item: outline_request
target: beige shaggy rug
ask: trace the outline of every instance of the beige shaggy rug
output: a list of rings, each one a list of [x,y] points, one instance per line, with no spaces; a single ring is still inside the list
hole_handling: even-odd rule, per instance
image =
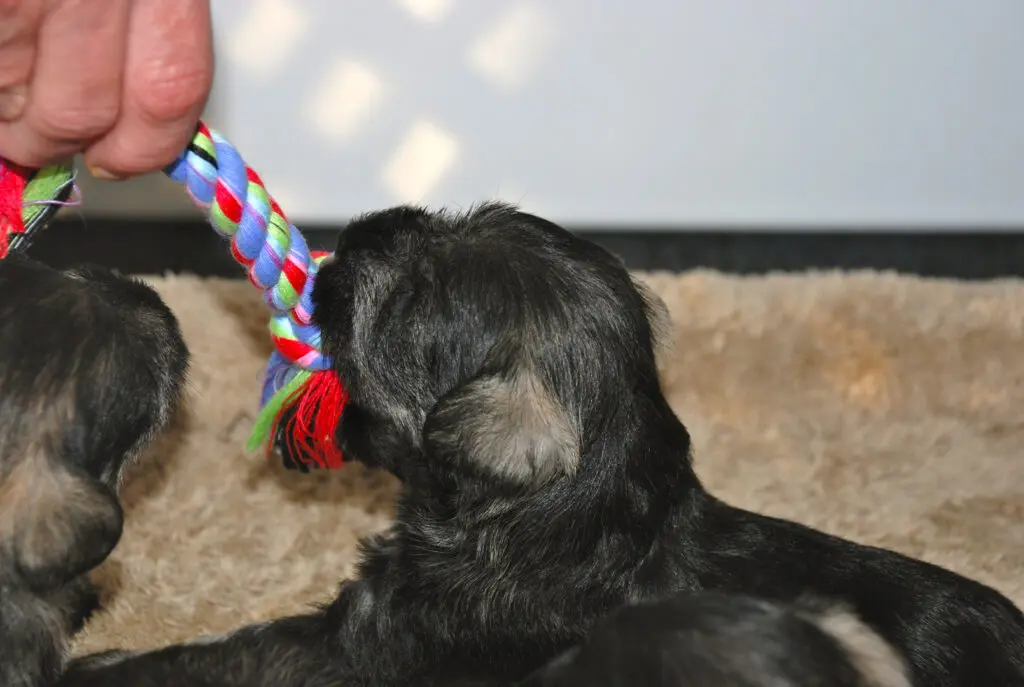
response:
[[[977,578],[1024,602],[1024,281],[1004,281],[970,284],[873,274],[826,274],[740,278],[699,272],[646,277],[669,306],[676,325],[675,350],[665,367],[665,387],[673,405],[694,436],[698,472],[710,489],[737,505],[800,521],[862,542],[889,547]],[[294,474],[244,450],[268,348],[263,307],[249,283],[173,277],[152,280],[179,316],[194,355],[189,411],[132,475],[125,495],[128,515],[125,537],[97,576],[106,593],[106,610],[96,615],[76,648],[78,653],[115,647],[150,648],[291,612],[331,595],[339,581],[352,573],[358,539],[389,524],[395,490],[393,479],[353,465],[333,474]]]

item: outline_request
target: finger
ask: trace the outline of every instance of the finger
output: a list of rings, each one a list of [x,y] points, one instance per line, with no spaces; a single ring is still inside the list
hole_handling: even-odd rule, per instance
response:
[[[86,151],[85,162],[98,177],[121,178],[157,171],[175,160],[192,137],[198,120],[206,104],[213,77],[213,47],[209,2],[205,0],[135,0],[131,15],[121,116],[114,129]]]
[[[40,29],[35,64],[28,93],[28,102],[21,117],[4,132],[4,143],[16,152],[18,161],[31,166],[40,166],[81,151],[89,143],[114,127],[120,109],[125,48],[131,1],[127,0],[62,0],[47,11]]]
[[[0,0],[0,121],[10,121],[20,116],[27,99],[27,85],[31,75],[35,50],[35,40],[42,15],[42,0]]]

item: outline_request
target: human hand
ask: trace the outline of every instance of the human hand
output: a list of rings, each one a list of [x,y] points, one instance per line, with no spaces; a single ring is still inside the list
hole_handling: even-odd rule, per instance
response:
[[[83,152],[86,165],[99,178],[125,178],[156,171],[173,161],[190,141],[211,89],[214,64],[209,0],[0,0],[0,156],[29,167],[41,167]]]

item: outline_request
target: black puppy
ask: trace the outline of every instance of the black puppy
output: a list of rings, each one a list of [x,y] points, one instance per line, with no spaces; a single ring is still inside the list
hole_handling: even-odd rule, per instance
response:
[[[359,218],[340,234],[334,258],[321,269],[314,290],[315,319],[351,399],[339,424],[338,438],[348,456],[395,473],[404,483],[392,529],[366,542],[357,578],[344,583],[332,603],[302,614],[186,645],[141,654],[107,653],[73,664],[65,684],[108,686],[424,686],[468,680],[481,684],[514,683],[582,640],[598,621],[625,604],[696,590],[715,590],[789,602],[806,594],[845,604],[906,658],[917,687],[1007,687],[1024,685],[1024,615],[993,589],[930,564],[729,506],[705,491],[691,467],[691,438],[662,393],[656,364],[657,336],[665,311],[611,254],[549,222],[501,204],[487,204],[457,217],[403,206]]]
[[[125,468],[167,422],[176,406],[189,358],[175,319],[156,293],[144,284],[99,270],[59,271],[14,255],[0,262],[0,686],[33,687],[53,684],[63,667],[69,637],[79,629],[97,600],[87,574],[106,558],[121,537],[123,514],[116,494]]]
[[[664,600],[626,605],[598,623],[585,642],[563,654],[516,687],[911,687],[902,658],[882,639],[845,609],[810,599],[784,605],[744,596],[707,593],[683,594]]]

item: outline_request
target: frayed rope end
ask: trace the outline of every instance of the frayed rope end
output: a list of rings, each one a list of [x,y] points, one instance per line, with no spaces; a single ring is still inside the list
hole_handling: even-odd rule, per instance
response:
[[[248,443],[249,451],[261,448],[269,454],[279,430],[283,429],[283,437],[292,458],[310,467],[337,469],[343,466],[343,456],[335,441],[335,432],[348,397],[333,370],[316,371],[300,370],[268,399],[259,413]]]
[[[10,162],[0,161],[0,259],[6,256],[12,235],[25,232],[22,214],[23,195],[26,184],[26,170]]]

